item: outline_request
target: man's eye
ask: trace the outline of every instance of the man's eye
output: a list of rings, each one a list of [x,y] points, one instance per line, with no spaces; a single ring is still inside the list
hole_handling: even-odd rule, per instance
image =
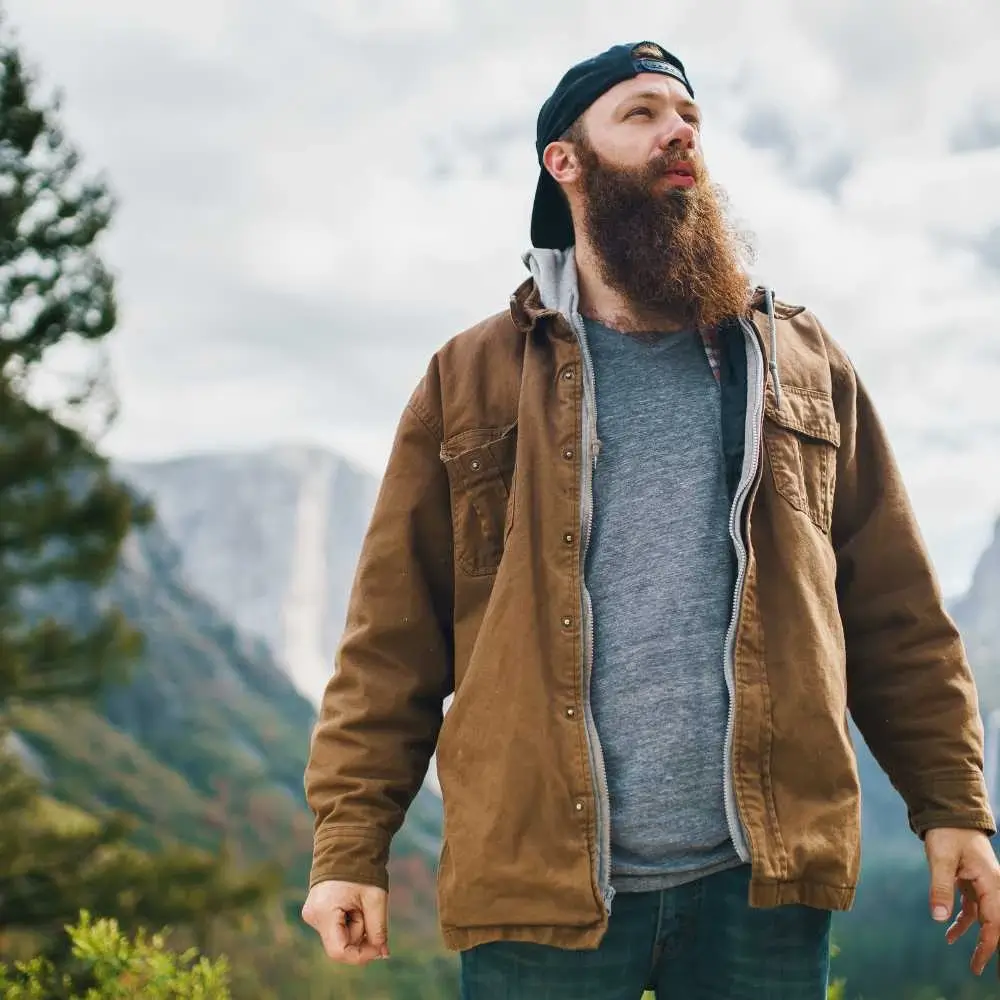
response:
[[[701,122],[698,117],[693,115],[684,116],[684,120],[696,128],[700,128]]]

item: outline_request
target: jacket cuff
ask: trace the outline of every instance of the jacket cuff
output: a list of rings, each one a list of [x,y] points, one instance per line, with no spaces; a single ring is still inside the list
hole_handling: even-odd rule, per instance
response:
[[[996,820],[989,803],[988,796],[982,776],[978,775],[957,777],[953,776],[939,778],[928,783],[933,792],[924,796],[919,807],[908,809],[909,827],[922,840],[929,829],[946,828],[979,830],[991,837],[997,834]]]
[[[388,872],[389,838],[369,828],[320,828],[315,834],[313,856],[309,880],[310,889],[319,882],[335,880],[374,886],[388,891]]]

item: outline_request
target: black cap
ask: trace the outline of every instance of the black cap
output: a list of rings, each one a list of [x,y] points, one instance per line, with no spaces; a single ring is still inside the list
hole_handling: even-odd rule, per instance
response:
[[[542,164],[543,151],[552,142],[558,140],[590,105],[616,84],[644,73],[660,73],[678,79],[694,99],[694,93],[681,61],[653,41],[617,45],[573,67],[566,73],[539,112],[536,131],[536,151],[541,170],[534,201],[531,224],[532,245],[539,248],[566,249],[574,243],[572,219],[559,185]]]

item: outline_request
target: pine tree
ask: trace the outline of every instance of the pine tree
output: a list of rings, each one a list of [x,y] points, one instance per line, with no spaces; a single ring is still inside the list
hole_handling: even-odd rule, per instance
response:
[[[142,639],[102,597],[101,588],[115,570],[128,532],[149,520],[151,513],[114,474],[93,440],[113,420],[115,406],[100,348],[116,321],[114,278],[101,259],[99,243],[113,216],[114,200],[105,182],[82,175],[79,155],[61,131],[58,102],[42,103],[0,16],[0,932],[30,930],[55,943],[83,909],[122,921],[124,928],[185,924],[203,932],[216,914],[245,908],[276,889],[278,876],[272,870],[234,879],[224,861],[181,848],[152,856],[128,844],[129,823],[119,817],[89,817],[85,823],[60,826],[46,820],[39,790],[7,748],[13,721],[25,707],[93,696],[110,682],[124,680]],[[67,387],[51,377],[47,362],[60,352],[88,365],[85,376]]]
[[[60,622],[44,612],[58,595],[71,605],[72,583],[98,585],[113,571],[126,533],[150,514],[111,473],[107,460],[98,454],[82,429],[71,425],[75,416],[94,416],[102,406],[107,380],[100,370],[78,386],[44,400],[32,399],[45,375],[44,363],[55,348],[97,355],[100,343],[114,328],[116,316],[113,278],[98,254],[97,243],[110,222],[115,203],[105,183],[81,176],[79,157],[59,127],[57,107],[36,103],[17,48],[5,37],[0,40],[0,702],[92,693],[110,676],[120,676],[125,662],[137,651],[138,638],[112,609],[89,621]]]

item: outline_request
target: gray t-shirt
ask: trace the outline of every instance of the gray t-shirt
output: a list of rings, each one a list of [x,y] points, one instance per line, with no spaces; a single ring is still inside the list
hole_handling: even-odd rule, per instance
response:
[[[591,694],[595,719],[604,752],[611,800],[612,882],[619,892],[670,887],[740,863],[730,838],[724,807],[723,752],[729,705],[724,669],[725,636],[731,618],[735,579],[721,433],[720,394],[700,337],[694,332],[639,339],[588,320],[584,323],[595,370],[600,451],[594,476],[594,519],[585,577],[593,601],[595,638]]]

